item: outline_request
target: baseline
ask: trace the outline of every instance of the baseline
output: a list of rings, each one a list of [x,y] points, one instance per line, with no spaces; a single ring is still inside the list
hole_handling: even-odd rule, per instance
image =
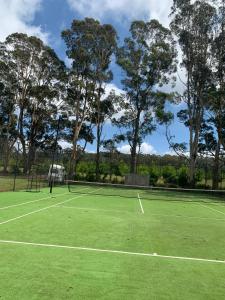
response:
[[[78,250],[85,251],[100,252],[109,253],[120,254],[138,256],[142,256],[158,258],[167,259],[179,260],[196,261],[214,263],[221,264],[225,264],[225,260],[218,260],[212,259],[198,258],[190,257],[174,256],[162,255],[155,253],[149,253],[133,252],[118,250],[103,249],[93,248],[84,247],[70,246],[63,245],[49,244],[38,243],[28,242],[17,241],[7,240],[0,240],[0,243],[9,244],[13,244],[26,245],[42,247],[60,248]]]

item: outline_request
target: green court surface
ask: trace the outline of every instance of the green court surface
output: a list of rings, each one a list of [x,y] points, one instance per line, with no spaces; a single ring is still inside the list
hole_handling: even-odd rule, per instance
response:
[[[5,192],[0,194],[0,299],[117,299],[121,300],[168,299],[191,300],[198,299],[217,300],[225,298],[225,203],[221,197],[183,193],[160,191],[148,191],[148,197],[144,196],[144,191],[119,189],[89,186],[76,186],[75,193],[70,193],[66,187],[55,188],[51,196],[46,188],[39,193],[17,192]]]

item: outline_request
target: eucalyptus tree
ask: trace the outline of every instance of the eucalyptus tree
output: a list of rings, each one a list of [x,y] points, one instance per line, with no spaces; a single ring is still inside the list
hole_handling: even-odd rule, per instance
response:
[[[126,95],[124,101],[120,104],[125,113],[114,123],[120,128],[129,144],[131,149],[130,173],[135,173],[137,162],[137,148],[142,142],[145,136],[152,133],[156,128],[156,121],[162,122],[165,117],[164,109],[166,101],[170,96],[158,90],[165,84],[168,84],[172,76],[176,69],[176,51],[173,39],[170,30],[164,27],[157,20],[152,20],[150,22],[136,21],[131,24],[130,31],[130,37],[125,38],[123,46],[117,51],[117,63],[123,69],[125,77],[122,82]]]
[[[90,18],[86,18],[83,20],[74,20],[72,23],[71,28],[62,32],[62,36],[67,46],[67,57],[72,60],[72,67],[70,72],[69,93],[69,104],[73,115],[75,119],[73,141],[73,154],[72,158],[74,162],[76,161],[77,151],[77,143],[79,138],[79,134],[83,123],[91,118],[90,112],[94,110],[97,133],[96,178],[99,179],[99,163],[101,120],[101,103],[102,97],[105,92],[105,84],[112,79],[112,74],[109,69],[111,58],[116,46],[116,33],[113,27],[108,24],[100,24],[100,22]]]
[[[86,122],[84,123],[83,123],[79,132],[79,134],[77,142],[79,143],[76,148],[76,156],[75,165],[73,160],[71,160],[71,155],[73,155],[74,148],[70,149],[68,159],[70,159],[69,166],[69,173],[73,173],[76,174],[77,166],[82,157],[84,156],[86,148],[88,143],[93,144],[95,137],[93,133],[93,125]],[[72,142],[74,138],[74,129],[76,125],[76,120],[70,117],[66,120],[65,121],[63,126],[64,128],[60,135],[61,139],[65,141],[70,144],[71,144],[71,140]]]
[[[174,148],[184,150],[185,152],[189,152],[189,182],[193,187],[195,183],[195,174],[199,148],[198,148],[201,129],[207,101],[207,92],[212,80],[211,59],[211,44],[213,37],[213,32],[215,17],[215,8],[206,1],[202,0],[197,1],[185,0],[174,0],[171,15],[173,19],[171,23],[171,28],[178,40],[182,55],[181,67],[185,70],[186,79],[185,86],[185,90],[181,98],[186,105],[186,108],[181,110],[178,114],[181,122],[183,122],[189,131],[189,145],[188,149],[184,144],[173,144]]]
[[[225,138],[225,46],[225,2],[222,0],[218,0],[215,4],[216,13],[215,17],[214,26],[214,30],[213,39],[211,45],[211,50],[212,64],[211,68],[212,72],[212,85],[208,91],[207,100],[207,109],[205,114],[206,124],[203,131],[204,145],[211,154],[213,158],[213,183],[212,185],[213,189],[218,189],[219,185],[220,171],[220,167],[224,162]],[[207,128],[207,123],[208,125],[208,131]]]
[[[61,82],[64,77],[64,63],[60,60],[52,49],[44,44],[41,40],[35,37],[20,33],[14,33],[6,38],[5,44],[8,54],[11,58],[10,64],[11,70],[15,77],[17,84],[15,88],[15,101],[17,106],[18,116],[18,136],[22,145],[24,161],[24,172],[29,171],[35,156],[36,149],[52,138],[52,122],[57,111],[57,105],[62,87]]]
[[[112,90],[103,100],[101,94],[99,99],[98,96],[96,100],[93,104],[91,110],[91,123],[95,125],[96,129],[96,162],[96,180],[99,180],[100,174],[100,151],[101,145],[102,147],[104,143],[103,130],[106,123],[107,122],[111,123],[111,121],[113,121],[114,116],[120,111],[120,107],[118,105],[120,102],[121,98],[120,96],[116,94],[114,90]]]
[[[12,101],[13,97],[13,95],[9,88],[4,86],[4,85],[1,81],[0,84],[0,150],[1,154],[3,163],[3,171],[4,173],[8,172],[8,169],[9,159],[16,141],[17,137],[16,127],[17,119],[15,112],[14,102]]]
[[[119,165],[120,164],[119,157],[120,153],[117,148],[117,144],[121,142],[121,140],[119,136],[118,135],[114,135],[111,139],[107,139],[103,141],[102,142],[103,147],[104,151],[109,155],[107,155],[109,164],[109,179],[111,183],[112,181],[112,175],[122,175],[120,174]]]
[[[224,160],[225,156],[224,148],[221,143],[218,134],[217,127],[218,121],[220,124],[222,120],[217,118],[214,114],[209,113],[203,123],[201,127],[201,130],[199,144],[199,154],[203,156],[203,157],[206,162],[210,158],[212,169],[212,188],[216,191],[219,187],[219,183],[221,178],[220,174],[221,168],[224,164]],[[225,126],[225,115],[223,118],[223,123]]]
[[[15,109],[14,92],[14,88],[16,83],[15,78],[11,72],[10,65],[11,61],[10,57],[7,52],[4,43],[0,43],[0,135],[1,153],[3,164],[3,172],[8,172],[8,165],[10,156],[17,138],[16,125],[17,117],[16,119]]]

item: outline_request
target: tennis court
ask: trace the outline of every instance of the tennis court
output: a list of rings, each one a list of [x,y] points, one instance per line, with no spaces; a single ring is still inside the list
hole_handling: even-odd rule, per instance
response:
[[[149,190],[107,187],[103,185],[80,185],[76,184],[68,190],[66,186],[54,188],[52,196],[46,187],[40,193],[16,192],[5,192],[0,194],[0,253],[1,261],[0,284],[0,299],[146,299],[225,299],[225,204],[223,196],[170,191]]]

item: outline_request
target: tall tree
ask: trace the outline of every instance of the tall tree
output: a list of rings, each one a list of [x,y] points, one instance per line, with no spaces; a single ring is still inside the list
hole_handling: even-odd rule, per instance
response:
[[[207,99],[207,92],[208,88],[211,83],[211,71],[210,67],[211,61],[210,48],[213,32],[215,10],[210,4],[203,0],[196,1],[186,0],[173,0],[172,15],[173,19],[171,23],[171,28],[173,32],[177,37],[182,53],[182,58],[181,67],[186,71],[186,77],[185,90],[182,99],[186,104],[186,109],[181,110],[178,114],[179,119],[186,125],[189,131],[189,148],[187,149],[184,144],[172,144],[173,147],[179,150],[181,149],[189,152],[189,181],[191,186],[195,186],[195,178],[196,166],[199,148],[198,149],[200,135]]]
[[[123,47],[120,48],[117,53],[117,62],[122,68],[125,74],[125,78],[122,81],[126,94],[126,98],[123,103],[124,115],[115,122],[122,130],[126,130],[125,135],[126,139],[129,143],[131,148],[130,172],[135,174],[137,165],[137,149],[146,135],[150,134],[156,127],[155,120],[162,121],[165,116],[164,109],[165,103],[169,96],[158,91],[158,88],[168,83],[171,78],[171,74],[175,72],[176,68],[176,52],[170,31],[155,20],[151,20],[150,22],[136,21],[131,24],[130,31],[131,37],[125,38]]]
[[[12,152],[13,147],[16,141],[17,137],[16,125],[17,119],[15,112],[15,104],[14,89],[16,82],[15,78],[11,72],[10,63],[11,65],[11,58],[7,54],[6,48],[4,43],[0,43],[0,135],[1,153],[3,164],[3,171],[5,174],[8,170],[8,165],[10,156]]]
[[[224,46],[225,42],[225,2],[222,0],[216,1],[216,14],[214,28],[214,37],[212,43],[211,56],[212,54],[212,74],[213,72],[212,86],[208,94],[208,99],[207,114],[209,115],[208,120],[214,128],[209,132],[209,136],[213,137],[214,143],[209,144],[213,151],[214,160],[213,169],[213,189],[218,189],[219,185],[220,170],[221,160],[224,153],[225,147],[225,50]]]
[[[35,152],[37,148],[48,140],[52,138],[52,131],[51,133],[52,121],[57,111],[57,104],[61,91],[61,81],[64,75],[64,63],[60,61],[54,51],[43,43],[40,39],[32,36],[30,37],[25,34],[15,33],[6,38],[5,44],[8,54],[11,58],[11,71],[14,75],[17,81],[17,86],[15,86],[15,97],[18,113],[18,135],[23,149],[24,165],[24,172],[29,171],[35,157]]]
[[[16,128],[17,118],[15,113],[15,109],[13,99],[13,95],[7,87],[5,87],[0,81],[0,136],[1,152],[3,164],[3,172],[6,173],[8,172],[8,168],[9,160],[12,150],[17,138],[17,133]]]
[[[103,130],[105,123],[112,120],[114,116],[120,109],[118,106],[119,100],[120,102],[121,97],[117,95],[116,94],[114,90],[112,90],[109,95],[105,98],[104,99],[100,98],[103,96],[99,95],[98,94],[97,98],[92,107],[91,121],[96,127],[96,146],[97,150],[96,153],[96,180],[98,181],[100,178],[100,147],[103,145],[104,141],[102,140]]]
[[[77,151],[77,143],[79,138],[79,134],[83,123],[88,119],[90,119],[90,111],[94,107],[97,114],[96,122],[97,132],[97,144],[96,167],[96,177],[99,178],[99,153],[100,149],[101,99],[105,89],[104,84],[112,79],[112,74],[109,70],[109,65],[111,61],[111,57],[116,47],[116,33],[113,27],[108,24],[101,24],[97,21],[91,18],[87,18],[83,20],[74,20],[72,23],[71,28],[62,32],[62,36],[67,46],[67,55],[72,61],[71,78],[69,90],[70,95],[69,99],[71,108],[75,118],[73,142],[73,161],[76,161]]]

